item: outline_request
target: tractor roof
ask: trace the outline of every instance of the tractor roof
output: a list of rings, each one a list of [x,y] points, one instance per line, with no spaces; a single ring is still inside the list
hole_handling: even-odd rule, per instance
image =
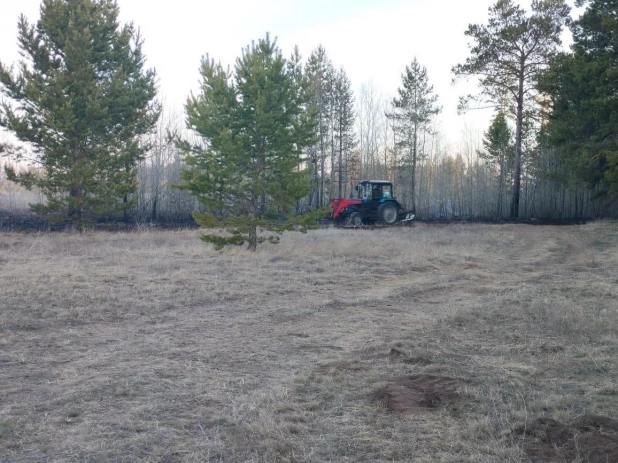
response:
[[[392,184],[392,182],[388,180],[364,180],[359,183],[364,183],[381,184]]]

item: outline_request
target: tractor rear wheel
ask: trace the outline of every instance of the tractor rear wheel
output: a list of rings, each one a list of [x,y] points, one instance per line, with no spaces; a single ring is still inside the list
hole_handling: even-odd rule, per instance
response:
[[[388,225],[392,225],[396,223],[398,218],[398,209],[396,205],[391,202],[385,202],[379,206],[378,211],[378,218],[383,224]]]
[[[363,218],[361,213],[359,212],[353,212],[348,218],[347,222],[348,224],[349,225],[357,227],[362,226],[363,222]]]

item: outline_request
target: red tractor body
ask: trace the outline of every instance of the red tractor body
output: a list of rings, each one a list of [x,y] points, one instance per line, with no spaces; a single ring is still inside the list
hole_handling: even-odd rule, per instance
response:
[[[363,200],[354,198],[343,198],[341,199],[335,199],[331,201],[331,206],[333,211],[332,214],[332,218],[335,220],[339,218],[347,209],[353,206],[358,207],[363,204]]]
[[[356,187],[357,197],[335,199],[331,201],[332,212],[327,219],[341,225],[359,226],[378,223],[385,225],[392,225],[396,223],[412,220],[414,216],[408,212],[404,210],[393,194],[393,186],[390,181],[382,180],[367,180],[359,183]]]

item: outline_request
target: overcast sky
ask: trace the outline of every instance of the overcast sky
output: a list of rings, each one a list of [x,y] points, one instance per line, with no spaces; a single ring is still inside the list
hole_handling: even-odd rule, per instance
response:
[[[467,41],[464,33],[469,23],[486,23],[488,7],[496,0],[182,0],[118,0],[122,22],[133,21],[140,29],[145,40],[144,49],[150,67],[156,68],[159,79],[160,96],[168,106],[180,111],[188,94],[198,88],[200,58],[207,53],[224,64],[233,65],[242,48],[254,40],[263,37],[267,31],[277,38],[285,56],[289,56],[297,43],[304,58],[321,43],[336,67],[343,66],[351,79],[357,96],[361,85],[369,82],[386,97],[393,96],[401,82],[401,73],[416,55],[421,64],[427,67],[430,80],[443,108],[440,118],[441,131],[450,144],[457,144],[465,127],[486,130],[491,112],[458,116],[456,110],[458,96],[471,92],[471,86],[461,82],[452,87],[451,67],[468,57]],[[32,23],[38,19],[40,0],[0,0],[0,59],[4,64],[15,62],[19,57],[16,41],[18,16],[23,13]],[[531,0],[522,0],[521,4],[527,8]]]

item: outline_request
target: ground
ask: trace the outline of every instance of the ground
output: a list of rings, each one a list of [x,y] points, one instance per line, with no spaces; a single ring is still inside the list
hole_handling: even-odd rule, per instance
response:
[[[618,417],[618,223],[599,222],[580,226],[487,225],[422,225],[374,230],[324,230],[284,235],[279,245],[262,245],[256,254],[237,248],[218,252],[198,239],[197,230],[69,234],[0,234],[0,462],[86,461],[229,462],[577,462],[614,461],[618,429],[607,417]]]

